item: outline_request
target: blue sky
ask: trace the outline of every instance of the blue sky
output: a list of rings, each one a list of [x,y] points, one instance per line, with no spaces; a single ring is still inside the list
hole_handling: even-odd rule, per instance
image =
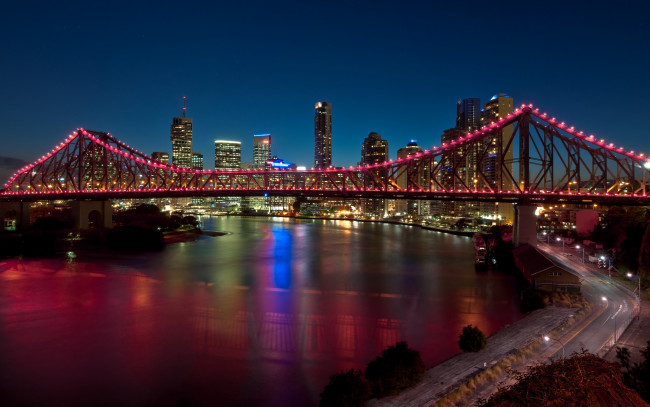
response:
[[[77,127],[106,131],[143,152],[170,151],[169,130],[172,117],[180,115],[183,95],[188,97],[188,116],[194,118],[194,149],[204,154],[207,168],[213,168],[213,140],[230,139],[243,141],[242,161],[251,161],[253,133],[272,133],[274,154],[300,165],[313,166],[313,111],[316,101],[329,101],[333,107],[333,163],[338,166],[354,165],[359,161],[362,139],[374,130],[388,140],[391,159],[412,138],[425,148],[439,144],[442,131],[455,125],[456,103],[459,98],[480,97],[483,102],[499,91],[514,97],[515,105],[529,102],[570,125],[639,152],[650,154],[650,131],[648,127],[650,84],[650,1],[601,2],[597,1],[529,2],[466,2],[456,5],[425,1],[375,1],[118,2],[15,2],[6,4],[0,19],[2,46],[0,114],[1,156],[30,161],[42,155]]]

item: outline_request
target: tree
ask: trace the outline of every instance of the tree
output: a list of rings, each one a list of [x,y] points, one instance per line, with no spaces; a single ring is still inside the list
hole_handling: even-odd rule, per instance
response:
[[[330,376],[329,384],[325,386],[324,390],[320,395],[321,399],[320,404],[321,407],[350,407],[365,406],[366,402],[370,396],[370,385],[362,375],[361,371],[351,370]]]
[[[367,366],[365,373],[365,377],[370,383],[372,395],[375,397],[381,397],[398,393],[403,390],[416,384],[421,381],[426,371],[426,367],[418,351],[408,348],[407,342],[401,341],[395,344],[382,351],[382,355],[377,357],[375,361],[370,362]]]
[[[617,347],[616,355],[619,360],[621,365],[625,370],[623,373],[623,380],[626,385],[636,390],[646,402],[650,402],[650,341],[648,341],[646,348],[641,350],[643,361],[640,363],[635,363],[634,365],[630,365],[630,354],[627,348],[623,348]]]
[[[482,331],[477,327],[473,327],[471,324],[463,328],[461,335],[460,333],[458,344],[461,350],[465,352],[477,352],[486,347],[487,341],[486,337]]]

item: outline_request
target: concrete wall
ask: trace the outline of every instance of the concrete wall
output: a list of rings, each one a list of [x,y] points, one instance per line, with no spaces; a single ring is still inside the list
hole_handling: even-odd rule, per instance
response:
[[[112,228],[112,203],[109,199],[102,201],[73,201],[72,206],[73,227],[76,229],[89,229],[89,216],[91,212],[96,211],[99,213],[99,223],[95,227],[102,228]]]
[[[31,204],[30,202],[10,201],[0,201],[0,228],[5,229],[4,220],[15,212],[15,216],[11,216],[16,220],[16,230],[23,230],[29,227],[30,223],[30,212]]]

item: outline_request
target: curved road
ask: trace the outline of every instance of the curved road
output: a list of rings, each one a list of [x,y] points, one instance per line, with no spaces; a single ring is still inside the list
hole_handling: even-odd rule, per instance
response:
[[[607,275],[602,272],[591,263],[582,263],[582,252],[568,248],[563,252],[547,244],[539,243],[537,247],[560,265],[581,275],[582,295],[594,304],[593,313],[586,316],[586,320],[578,323],[580,330],[568,329],[565,334],[557,336],[559,343],[563,345],[566,357],[583,349],[597,355],[603,348],[609,349],[622,334],[632,319],[637,315],[639,306],[635,297],[630,291],[612,282]],[[562,356],[562,350],[559,344],[554,342],[548,346],[555,345],[556,350],[551,357],[556,358]]]

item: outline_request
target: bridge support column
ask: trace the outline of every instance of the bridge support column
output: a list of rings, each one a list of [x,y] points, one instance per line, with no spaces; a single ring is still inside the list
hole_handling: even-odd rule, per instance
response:
[[[76,229],[103,228],[112,228],[112,202],[109,200],[104,200],[100,201],[72,201],[72,209],[73,227]]]
[[[515,248],[525,243],[535,246],[537,239],[537,231],[536,227],[537,217],[535,214],[537,207],[536,205],[526,204],[515,204],[514,208],[513,235],[513,244]]]
[[[0,201],[0,228],[3,230],[23,230],[28,228],[30,224],[30,216],[31,202],[15,201]]]

